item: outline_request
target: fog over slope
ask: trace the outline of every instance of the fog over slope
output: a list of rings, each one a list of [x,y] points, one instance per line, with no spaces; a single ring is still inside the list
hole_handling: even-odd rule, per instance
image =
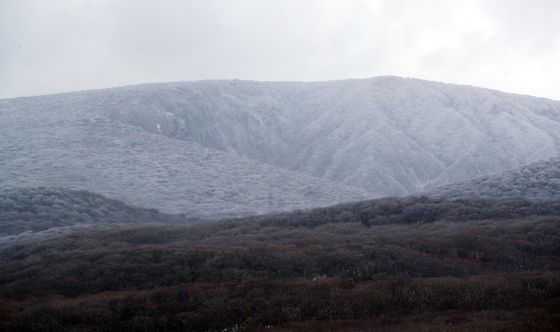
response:
[[[560,144],[560,102],[470,87],[394,77],[380,77],[371,79],[305,83],[291,82],[208,81],[151,84],[38,97],[0,100],[0,122],[3,127],[0,137],[0,187],[51,185],[75,187],[94,191],[131,203],[160,208],[166,211],[213,217],[285,210],[391,195],[404,195],[517,167],[535,161],[557,156]]]

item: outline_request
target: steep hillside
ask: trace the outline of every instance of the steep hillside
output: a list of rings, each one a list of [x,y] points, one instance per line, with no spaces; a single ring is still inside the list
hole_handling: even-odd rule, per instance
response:
[[[307,83],[287,82],[209,81],[152,84],[38,97],[0,100],[0,170],[0,187],[54,185],[91,190],[135,204],[206,217],[223,217],[320,206],[346,201],[392,195],[404,195],[517,167],[532,162],[557,156],[560,144],[560,102],[470,87],[394,77],[379,77],[370,79]]]
[[[59,227],[79,225],[120,224],[159,223],[181,222],[188,223],[188,219],[178,216],[161,214],[154,210],[131,207],[119,201],[108,199],[100,195],[89,192],[63,189],[59,188],[26,188],[24,189],[12,189],[0,191],[0,237],[10,235],[17,235],[27,231],[37,232]]]
[[[495,175],[485,176],[468,181],[449,185],[438,188],[428,193],[429,196],[452,197],[513,197],[517,196],[524,197],[545,198],[560,197],[560,158],[554,158],[549,160],[535,162],[517,169],[505,171]]]

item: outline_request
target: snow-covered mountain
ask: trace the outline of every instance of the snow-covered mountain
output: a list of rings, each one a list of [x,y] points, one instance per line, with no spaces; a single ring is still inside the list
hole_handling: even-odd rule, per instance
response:
[[[560,197],[560,158],[553,158],[549,160],[538,161],[519,168],[502,172],[498,174],[485,176],[464,182],[456,183],[437,188],[426,194],[430,196],[455,198],[464,197],[513,197],[517,196],[521,197],[540,198],[556,198]]]
[[[0,187],[53,185],[90,190],[131,203],[207,217],[241,215],[319,206],[340,202],[391,195],[404,195],[517,167],[535,161],[557,156],[560,145],[560,102],[471,87],[392,77],[306,83],[294,82],[208,81],[151,84],[37,97],[0,100]]]

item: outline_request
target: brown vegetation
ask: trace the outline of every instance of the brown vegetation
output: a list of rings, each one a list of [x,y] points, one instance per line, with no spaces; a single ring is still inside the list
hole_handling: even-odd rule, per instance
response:
[[[6,245],[0,249],[2,268],[0,275],[0,328],[4,330],[156,331],[171,330],[206,331],[268,330],[411,331],[421,330],[440,331],[552,331],[560,329],[560,204],[554,201],[504,200],[472,200],[452,201],[408,198],[380,200],[310,211],[199,225],[136,226],[125,230],[76,232],[36,241]]]

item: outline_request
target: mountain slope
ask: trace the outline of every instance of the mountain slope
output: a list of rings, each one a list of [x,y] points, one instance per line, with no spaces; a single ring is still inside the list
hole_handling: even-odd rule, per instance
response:
[[[371,79],[308,83],[280,82],[208,81],[146,85],[94,92],[86,99],[95,111],[154,132],[200,144],[299,172],[366,189],[375,196],[402,195],[519,166],[533,161],[558,156],[560,137],[560,102],[508,94],[484,89],[393,77],[379,77]]]
[[[4,190],[0,191],[0,236],[15,235],[28,231],[38,232],[59,227],[82,225],[119,224],[157,223],[168,222],[180,222],[187,223],[187,219],[182,217],[162,214],[154,210],[132,207],[126,205],[119,201],[108,199],[100,195],[89,192],[70,190],[59,188],[46,188],[28,188]]]
[[[0,122],[4,126],[0,136],[0,187],[54,185],[92,190],[131,203],[207,217],[222,217],[318,206],[371,197],[408,194],[513,168],[535,161],[557,156],[560,145],[560,102],[470,87],[394,77],[380,77],[369,79],[306,83],[286,82],[213,81],[163,83],[36,97],[0,100]]]
[[[519,196],[523,197],[544,198],[560,197],[560,158],[553,158],[549,160],[535,162],[517,169],[505,171],[495,175],[491,175],[478,178],[469,181],[447,185],[436,189],[427,194],[431,196],[448,197],[512,197]]]
[[[212,218],[229,217],[320,206],[366,198],[365,190],[346,188],[338,184],[256,162],[216,150],[203,147],[195,143],[178,140],[148,132],[142,129],[120,123],[66,102],[59,102],[40,107],[27,107],[20,105],[15,110],[3,109],[0,113],[0,122],[3,128],[0,134],[0,188],[54,186],[91,191],[135,205],[155,208],[172,213],[184,213],[192,217]]]

